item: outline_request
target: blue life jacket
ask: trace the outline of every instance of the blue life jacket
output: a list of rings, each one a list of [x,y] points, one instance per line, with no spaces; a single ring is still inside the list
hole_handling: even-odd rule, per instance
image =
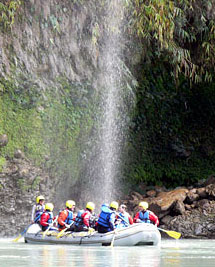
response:
[[[149,218],[149,211],[145,211],[144,214],[141,210],[139,213],[139,219],[144,223],[150,223],[151,222]]]
[[[114,221],[111,221],[111,215],[115,213],[115,212],[105,205],[102,205],[101,210],[102,210],[99,217],[98,222],[98,224],[104,227],[109,228],[109,227],[113,228],[114,224]]]
[[[75,220],[75,226],[77,227],[83,224],[83,220],[81,216],[85,211],[83,210],[79,210]]]
[[[68,215],[65,221],[66,224],[70,225],[73,221],[73,212],[72,211],[67,209],[68,213]]]
[[[130,225],[128,214],[126,212],[125,214],[119,213],[119,220],[121,216],[121,219],[122,217],[120,224],[121,224],[126,227]]]

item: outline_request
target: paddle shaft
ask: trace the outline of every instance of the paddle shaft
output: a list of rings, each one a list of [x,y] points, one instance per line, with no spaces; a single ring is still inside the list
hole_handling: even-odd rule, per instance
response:
[[[30,224],[20,233],[18,237],[13,240],[15,242],[16,242],[26,233],[28,229],[33,223]],[[35,220],[39,219],[41,215],[38,215],[35,219]]]
[[[53,221],[45,231],[43,234],[43,237],[45,237],[45,236],[49,230],[54,224],[57,220],[58,218],[58,217],[57,215],[54,221]]]
[[[60,238],[65,231],[71,227],[74,223],[74,220],[69,226],[68,228],[63,228],[65,229],[61,230],[62,231],[58,233],[57,238]]]
[[[117,213],[117,216],[125,222],[128,227],[129,225],[129,223],[122,217]]]

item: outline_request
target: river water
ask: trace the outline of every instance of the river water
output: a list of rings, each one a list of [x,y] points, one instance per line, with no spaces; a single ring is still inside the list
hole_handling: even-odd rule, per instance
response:
[[[215,240],[162,240],[161,245],[158,247],[145,246],[139,247],[84,247],[64,245],[41,245],[25,244],[21,239],[21,242],[15,243],[8,239],[0,239],[0,267],[19,266],[38,266],[51,267],[55,266],[66,267],[84,266],[89,267],[110,267],[145,266],[149,267],[170,266],[174,266],[178,267],[185,266],[205,266],[215,266]]]

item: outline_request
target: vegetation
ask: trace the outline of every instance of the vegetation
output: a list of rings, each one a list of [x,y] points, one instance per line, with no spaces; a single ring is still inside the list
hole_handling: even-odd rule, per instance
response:
[[[77,178],[79,169],[79,161],[82,141],[83,143],[85,136],[89,131],[92,125],[90,103],[86,97],[89,91],[84,85],[72,83],[63,78],[58,79],[56,82],[59,88],[49,88],[45,94],[45,96],[38,92],[36,88],[36,84],[28,78],[21,76],[11,79],[6,79],[2,78],[0,82],[1,87],[0,110],[1,115],[0,120],[0,134],[7,133],[9,141],[7,146],[1,148],[0,150],[2,157],[13,157],[15,149],[21,149],[28,158],[32,159],[35,163],[48,169],[51,174],[60,177],[70,177]],[[24,181],[22,178],[18,184],[22,187]],[[0,167],[5,163],[1,159]],[[37,185],[38,179],[33,186]],[[79,143],[80,135],[82,137]]]
[[[158,57],[162,57],[165,62],[169,62],[171,66],[171,71],[175,78],[178,79],[180,73],[184,73],[186,77],[190,78],[193,82],[207,81],[211,81],[214,73],[215,37],[214,1],[206,0],[202,1],[196,0],[176,0],[172,1],[166,0],[148,0],[146,1],[138,0],[131,1],[133,10],[133,17],[131,19],[132,30],[141,38],[143,43],[144,43],[145,59],[151,62]]]
[[[4,0],[0,2],[0,26],[4,29],[10,28],[13,24],[15,19],[16,14],[18,10],[21,5],[21,1],[19,0]]]
[[[215,125],[214,121],[215,107],[214,81],[215,51],[215,36],[214,3],[210,0],[171,0],[126,0],[126,5],[129,9],[127,16],[129,23],[125,22],[126,31],[130,37],[130,41],[122,45],[123,49],[128,43],[142,48],[137,52],[141,59],[139,66],[133,71],[138,79],[138,85],[136,89],[137,100],[131,128],[131,137],[127,146],[130,153],[129,162],[124,169],[130,184],[146,183],[170,186],[189,185],[214,173],[215,152],[214,141]],[[80,167],[80,161],[83,145],[89,136],[94,125],[93,116],[96,101],[94,91],[87,82],[75,82],[63,77],[59,77],[54,81],[55,85],[48,87],[45,91],[39,90],[40,86],[28,75],[18,75],[18,66],[14,73],[6,78],[0,77],[0,134],[7,133],[9,140],[8,145],[0,149],[0,172],[3,167],[7,157],[13,157],[14,151],[18,148],[22,150],[28,158],[34,160],[36,164],[48,169],[53,176],[64,177],[66,182],[72,175],[73,180],[79,177]],[[98,4],[93,8],[95,14],[99,10],[101,14],[93,16],[91,22],[90,13],[87,22],[83,29],[96,47],[98,62],[103,51],[102,42],[106,37],[108,30],[117,34],[118,30],[109,29],[107,23],[101,15],[109,1],[93,1]],[[55,35],[63,34],[63,14],[68,12],[68,7],[59,4],[55,7],[62,11],[59,18],[57,12],[52,14],[45,19],[42,12],[37,17],[43,31],[54,30]],[[12,25],[22,2],[18,0],[8,0],[0,2],[0,27],[6,32]],[[130,76],[130,70],[127,65],[122,63],[124,69],[129,75],[128,88],[132,82],[131,92],[136,84]],[[76,0],[71,3],[74,9],[83,5],[88,1],[82,0]],[[13,61],[12,45],[8,44],[8,53]],[[20,187],[25,188],[24,180],[20,179],[18,183]],[[32,185],[36,187],[40,180],[39,176]],[[81,29],[77,27],[78,35],[82,41]],[[54,39],[50,37],[50,42],[55,45]]]

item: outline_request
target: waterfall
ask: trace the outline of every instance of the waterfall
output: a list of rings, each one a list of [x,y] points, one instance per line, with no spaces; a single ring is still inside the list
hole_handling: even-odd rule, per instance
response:
[[[125,1],[119,0],[109,0],[105,9],[105,13],[102,19],[104,20],[107,27],[102,41],[102,45],[99,57],[99,67],[96,76],[96,89],[99,95],[99,102],[95,122],[96,125],[93,136],[93,141],[94,145],[91,150],[85,170],[84,177],[81,177],[83,183],[82,188],[82,194],[78,196],[83,200],[88,201],[93,201],[98,204],[118,199],[121,192],[121,187],[120,182],[122,178],[122,171],[123,149],[125,145],[128,130],[129,120],[129,112],[134,102],[134,94],[132,90],[132,85],[133,77],[126,66],[124,56],[124,46],[126,39],[122,30],[123,23],[125,23],[124,13],[125,9]]]

